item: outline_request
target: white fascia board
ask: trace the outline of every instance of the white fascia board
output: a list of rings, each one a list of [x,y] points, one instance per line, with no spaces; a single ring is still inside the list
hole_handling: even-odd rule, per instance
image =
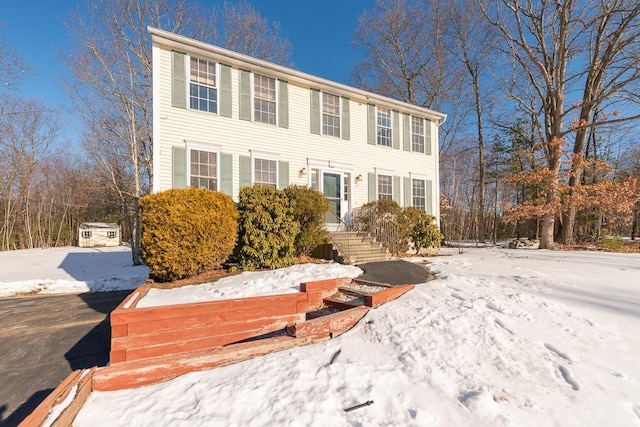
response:
[[[336,95],[343,96],[364,104],[369,103],[383,106],[392,109],[399,109],[404,112],[428,118],[439,123],[447,118],[445,114],[402,101],[397,100],[318,77],[289,68],[216,46],[153,27],[148,27],[148,32],[152,35],[152,42],[171,48],[181,50],[188,50],[192,53],[199,54],[241,69],[248,68],[253,72],[264,73],[270,76],[302,86],[322,90]]]

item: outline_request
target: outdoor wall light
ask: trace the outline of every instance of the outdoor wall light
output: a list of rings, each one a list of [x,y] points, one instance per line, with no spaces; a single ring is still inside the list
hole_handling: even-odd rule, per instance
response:
[[[303,178],[301,177],[306,176],[307,172],[305,167],[303,167],[303,168],[299,170],[299,175],[298,173],[299,178]]]
[[[359,174],[359,175],[355,177],[355,184],[356,184],[360,183],[363,179],[361,174]]]

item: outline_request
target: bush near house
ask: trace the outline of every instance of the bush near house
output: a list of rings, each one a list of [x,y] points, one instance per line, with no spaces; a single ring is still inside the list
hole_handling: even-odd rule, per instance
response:
[[[435,217],[423,211],[412,207],[401,209],[396,218],[399,227],[400,249],[405,252],[409,249],[411,243],[417,254],[423,248],[439,248],[443,237],[435,221]]]
[[[325,215],[330,209],[329,201],[323,194],[313,189],[306,186],[293,185],[283,189],[290,201],[294,219],[300,224],[300,232],[295,236],[295,253],[297,256],[306,255],[310,255],[312,250],[317,246],[324,243],[327,238],[327,232],[324,226],[324,221]]]
[[[163,281],[171,281],[195,275],[211,269],[220,268],[222,264],[232,253],[236,242],[238,225],[238,212],[232,199],[223,193],[194,188],[168,190],[160,193],[148,195],[140,199],[141,241],[141,257],[148,266],[153,277]]]
[[[370,232],[376,227],[374,222],[378,220],[380,216],[383,216],[391,218],[400,212],[401,209],[395,200],[377,200],[366,203],[354,211],[354,226],[357,230],[365,232]]]
[[[268,187],[253,186],[240,189],[238,208],[240,214],[238,244],[235,250],[235,254],[240,265],[246,270],[262,268],[279,268],[291,265],[295,262],[295,239],[299,232],[300,227],[294,217],[294,212],[289,199],[284,191]]]

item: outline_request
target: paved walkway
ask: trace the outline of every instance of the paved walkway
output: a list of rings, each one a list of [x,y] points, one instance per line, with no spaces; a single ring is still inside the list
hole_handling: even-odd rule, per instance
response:
[[[114,292],[48,296],[0,298],[0,427],[16,426],[73,370],[87,367],[105,365],[108,361],[110,342],[110,327],[107,315],[131,292]]]
[[[390,261],[384,261],[367,263],[356,265],[365,272],[360,278],[364,280],[381,283],[385,283],[393,285],[425,283],[433,277],[429,274],[424,265],[409,262],[401,260],[394,260]]]

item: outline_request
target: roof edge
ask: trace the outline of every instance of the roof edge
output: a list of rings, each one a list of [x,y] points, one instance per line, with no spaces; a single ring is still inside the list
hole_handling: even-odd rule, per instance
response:
[[[349,97],[358,99],[364,103],[380,103],[392,107],[397,107],[424,115],[434,120],[439,124],[443,123],[447,116],[446,114],[405,102],[336,82],[273,63],[217,46],[153,27],[148,26],[147,30],[152,37],[152,41],[175,48],[180,48],[185,45],[195,49],[202,50],[208,53],[229,58],[234,66],[250,65],[259,69],[277,74],[285,80],[294,81],[305,86],[321,89],[331,89]]]

